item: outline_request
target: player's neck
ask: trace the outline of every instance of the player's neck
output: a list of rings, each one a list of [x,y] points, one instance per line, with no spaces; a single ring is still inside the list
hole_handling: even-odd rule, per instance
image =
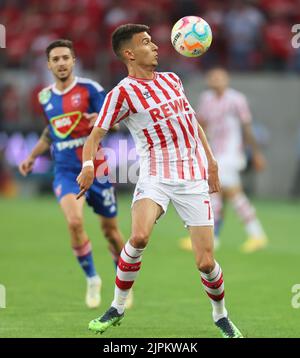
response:
[[[73,82],[75,78],[75,77],[72,73],[66,81],[62,81],[58,79],[56,79],[55,85],[56,89],[60,90],[58,91],[63,91],[70,86]]]
[[[128,75],[135,78],[150,80],[154,79],[155,75],[154,69],[152,66],[149,68],[143,68],[139,67],[139,68],[128,67]]]
[[[218,97],[222,97],[224,94],[226,90],[226,88],[222,89],[224,88],[216,90],[215,91],[215,92],[217,96]]]

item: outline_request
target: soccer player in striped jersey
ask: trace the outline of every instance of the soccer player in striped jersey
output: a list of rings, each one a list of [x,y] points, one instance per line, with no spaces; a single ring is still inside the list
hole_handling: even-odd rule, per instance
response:
[[[77,180],[81,190],[78,195],[78,199],[87,191],[94,180],[94,172],[93,161],[98,144],[113,125],[122,121],[129,129],[135,141],[140,158],[140,176],[133,196],[132,209],[132,230],[130,240],[126,243],[119,260],[113,301],[110,308],[100,317],[90,322],[89,329],[95,332],[103,332],[112,325],[119,325],[124,316],[125,301],[140,269],[142,257],[155,222],[167,211],[168,203],[172,202],[184,223],[189,229],[201,281],[212,305],[213,320],[224,336],[232,338],[241,337],[241,333],[230,320],[225,306],[223,274],[220,265],[214,260],[213,247],[213,217],[210,205],[209,191],[214,192],[219,191],[218,167],[205,136],[185,95],[181,81],[175,73],[167,72],[154,72],[158,62],[158,48],[151,40],[148,25],[128,24],[117,27],[112,36],[112,44],[114,52],[127,67],[128,75],[107,95],[94,128],[83,148],[83,168]]]
[[[202,93],[200,97],[197,111],[198,119],[201,123],[206,131],[210,145],[218,163],[220,180],[222,191],[214,194],[211,197],[215,223],[215,245],[219,244],[218,240],[221,226],[223,221],[223,211],[224,201],[229,201],[244,225],[248,238],[241,248],[243,252],[250,253],[265,248],[268,240],[261,224],[257,217],[255,209],[243,191],[240,175],[240,171],[245,168],[246,162],[244,142],[251,149],[253,166],[255,170],[260,171],[264,169],[265,165],[265,160],[253,135],[251,126],[252,122],[252,116],[245,96],[240,92],[229,87],[229,77],[227,72],[221,68],[216,68],[209,71],[207,75],[207,83],[210,88]],[[181,247],[187,249],[192,249],[189,237],[181,240]]]
[[[85,199],[97,215],[103,233],[107,240],[116,266],[123,246],[123,239],[117,223],[117,206],[114,189],[107,179],[107,167],[103,161],[95,161],[95,166],[106,167],[101,183],[95,180],[84,197],[76,201],[76,195],[79,189],[76,179],[81,170],[83,145],[90,132],[104,101],[105,95],[104,89],[96,82],[86,78],[74,77],[73,70],[75,62],[75,56],[72,41],[62,39],[52,42],[47,48],[48,67],[56,82],[39,93],[39,100],[46,118],[47,125],[40,139],[29,155],[19,166],[20,173],[25,176],[30,173],[34,165],[36,158],[51,148],[54,162],[54,176],[53,189],[63,211],[71,238],[71,245],[74,253],[87,279],[86,305],[90,308],[97,308],[100,304],[101,279],[96,271],[93,259],[91,244],[83,225],[83,207]],[[132,294],[130,294],[127,306],[131,306]]]

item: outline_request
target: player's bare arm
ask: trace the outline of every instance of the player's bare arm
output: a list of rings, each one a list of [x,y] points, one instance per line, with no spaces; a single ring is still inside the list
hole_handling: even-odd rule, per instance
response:
[[[48,151],[51,145],[51,140],[48,127],[46,127],[43,131],[39,139],[39,140],[32,150],[28,157],[19,164],[19,172],[24,176],[26,176],[32,171],[36,158],[41,155]]]
[[[205,134],[201,126],[198,123],[199,131],[199,136],[201,140],[208,162],[208,177],[209,191],[210,193],[219,192],[220,190],[220,185],[218,173],[218,167],[217,162],[215,159]]]
[[[253,162],[255,170],[260,171],[264,170],[266,165],[266,162],[264,157],[260,150],[259,146],[253,134],[252,127],[250,123],[247,123],[243,124],[243,131],[245,139],[245,143],[249,145],[251,147],[253,154]]]
[[[86,191],[90,188],[94,180],[94,168],[93,161],[94,161],[99,144],[106,134],[108,132],[102,128],[94,127],[87,140],[83,148],[82,160],[83,166],[81,171],[77,178],[77,182],[80,188],[80,191],[75,199],[78,199],[84,195]]]

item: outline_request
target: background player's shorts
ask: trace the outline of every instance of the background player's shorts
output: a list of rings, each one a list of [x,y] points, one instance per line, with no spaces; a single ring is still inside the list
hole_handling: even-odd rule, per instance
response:
[[[107,182],[103,183],[99,183],[96,179],[86,194],[86,200],[88,205],[92,207],[95,213],[109,218],[115,217],[117,214],[117,206],[114,189],[111,183]],[[53,189],[56,196],[59,202],[65,195],[72,193],[77,195],[80,191],[76,179],[79,173],[77,171],[63,170],[58,170],[55,174],[53,185]]]
[[[239,186],[241,186],[241,180],[240,173],[241,172],[236,169],[231,167],[221,166],[219,164],[219,177],[220,183],[222,188],[226,189],[227,188],[231,188]]]
[[[137,200],[148,198],[160,205],[165,213],[166,213],[170,200],[172,202],[178,214],[186,226],[212,226],[214,225],[212,208],[211,210],[210,197],[208,191],[208,184],[206,180],[192,181],[188,181],[181,184],[169,184],[144,180],[137,183],[133,197],[132,206]]]
[[[218,166],[218,170],[221,187],[227,189],[225,188],[230,188],[240,186],[242,185],[240,174],[241,170],[244,169],[246,163],[244,159],[242,158],[238,158],[235,156],[230,157],[217,158]]]

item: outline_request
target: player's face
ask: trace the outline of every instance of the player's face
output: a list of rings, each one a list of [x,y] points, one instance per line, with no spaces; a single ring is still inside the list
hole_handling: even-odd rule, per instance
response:
[[[227,88],[229,82],[229,78],[227,72],[221,69],[216,69],[210,71],[207,76],[207,83],[210,88],[217,91],[221,91]]]
[[[72,73],[75,62],[75,60],[70,49],[66,47],[56,47],[50,51],[48,62],[48,67],[49,69],[57,79],[61,81],[65,81],[69,78]]]
[[[135,65],[142,66],[149,66],[156,67],[158,64],[158,46],[151,41],[150,35],[146,31],[141,33],[135,34],[130,42],[130,49],[128,55],[129,59],[131,63],[135,62]]]

